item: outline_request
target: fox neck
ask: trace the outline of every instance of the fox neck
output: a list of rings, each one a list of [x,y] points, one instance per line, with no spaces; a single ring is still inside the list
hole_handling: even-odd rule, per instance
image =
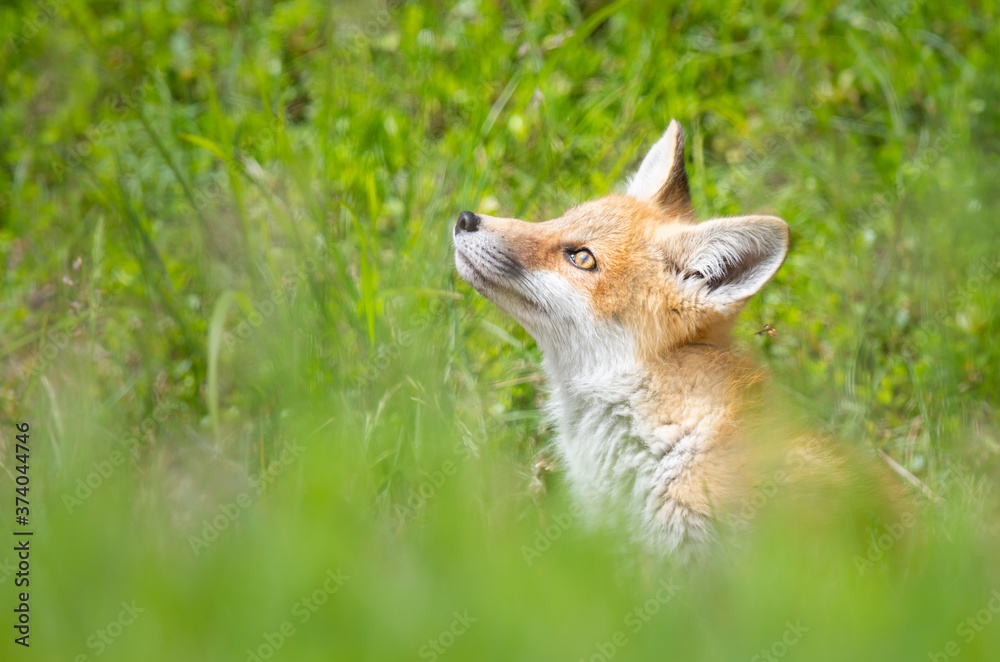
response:
[[[725,492],[736,482],[726,480],[736,404],[731,385],[739,381],[739,365],[726,344],[687,344],[645,362],[620,347],[610,349],[619,357],[602,363],[597,356],[586,358],[587,367],[567,362],[565,351],[546,352],[544,364],[552,390],[550,409],[558,425],[557,443],[574,493],[597,524],[625,525],[660,549],[675,550],[689,542],[703,543],[713,538],[712,516],[715,502],[729,499]]]

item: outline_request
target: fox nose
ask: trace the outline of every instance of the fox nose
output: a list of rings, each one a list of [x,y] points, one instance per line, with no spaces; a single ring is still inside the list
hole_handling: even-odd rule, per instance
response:
[[[479,229],[480,219],[475,213],[468,211],[462,211],[459,216],[455,229],[455,234],[466,232],[475,232]]]

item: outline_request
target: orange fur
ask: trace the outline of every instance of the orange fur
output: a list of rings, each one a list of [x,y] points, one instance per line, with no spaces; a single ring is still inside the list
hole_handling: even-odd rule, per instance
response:
[[[762,372],[730,350],[730,330],[746,299],[760,289],[781,265],[788,245],[788,227],[782,220],[761,215],[694,223],[683,160],[683,134],[674,122],[641,165],[626,194],[614,194],[570,208],[560,218],[540,223],[463,213],[455,230],[456,263],[463,277],[515,317],[534,335],[543,350],[553,392],[552,408],[560,428],[559,446],[580,499],[635,523],[645,539],[673,550],[688,541],[703,542],[713,537],[710,522],[745,498],[760,476],[797,458],[795,471],[816,484],[832,477],[834,483],[850,474],[850,463],[811,435],[788,432],[776,458],[767,445],[755,446],[748,440],[748,421],[766,411]],[[591,254],[595,262],[582,269],[569,258],[581,250]]]

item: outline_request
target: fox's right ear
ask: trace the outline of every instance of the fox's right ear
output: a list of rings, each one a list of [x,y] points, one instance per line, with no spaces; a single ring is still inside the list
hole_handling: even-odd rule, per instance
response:
[[[680,215],[689,215],[694,219],[685,167],[684,150],[684,135],[680,125],[676,120],[672,120],[662,137],[650,150],[629,182],[626,194],[640,200],[656,202],[667,211]]]

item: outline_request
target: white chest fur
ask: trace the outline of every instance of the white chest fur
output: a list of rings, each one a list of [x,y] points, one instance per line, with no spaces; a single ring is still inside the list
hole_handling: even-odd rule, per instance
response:
[[[711,412],[687,412],[707,414],[673,422],[669,413],[660,411],[640,371],[616,375],[610,387],[606,381],[592,388],[565,385],[555,381],[549,408],[558,426],[557,444],[574,497],[582,504],[589,520],[598,526],[626,529],[636,539],[664,552],[675,551],[688,543],[703,544],[712,538],[712,528],[709,516],[672,497],[672,488],[680,481],[688,480],[699,455],[705,451],[715,428]]]

